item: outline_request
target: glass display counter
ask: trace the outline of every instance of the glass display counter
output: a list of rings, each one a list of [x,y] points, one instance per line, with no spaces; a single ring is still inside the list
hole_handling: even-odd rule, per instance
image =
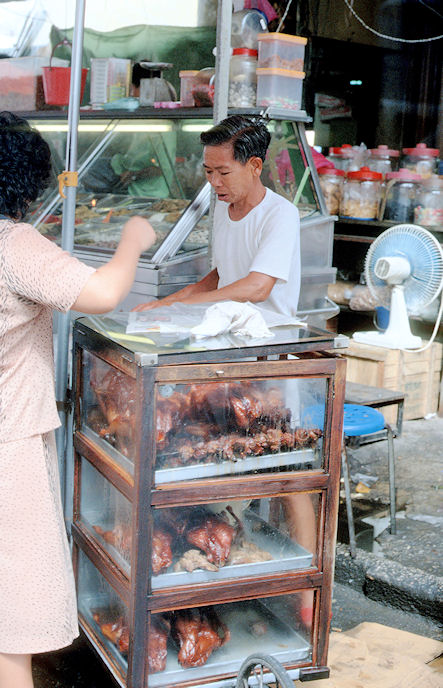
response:
[[[139,214],[149,219],[155,230],[158,241],[141,257],[134,287],[121,308],[127,310],[144,301],[165,296],[200,278],[209,271],[208,246],[210,234],[210,185],[205,181],[200,133],[212,126],[212,110],[187,109],[138,111],[132,115],[117,113],[82,113],[79,125],[79,182],[75,220],[74,253],[83,261],[97,267],[109,259],[118,242],[124,222],[133,214]],[[264,115],[272,137],[262,175],[263,184],[292,201],[296,199],[301,219],[301,254],[302,274],[300,314],[310,317],[313,324],[322,325],[326,318],[337,313],[336,305],[327,300],[327,285],[335,280],[332,258],[334,218],[327,214],[316,171],[305,135],[303,114],[268,110]],[[31,221],[50,239],[60,242],[62,203],[56,191],[52,190],[33,211]],[[49,119],[42,114],[40,119],[31,119],[50,143],[58,172],[68,125],[54,115]],[[310,296],[313,281],[316,285],[315,303]],[[245,114],[259,115],[258,109]]]
[[[274,338],[252,342],[233,336],[193,342],[182,335],[152,334],[131,338],[120,319],[90,317],[77,320],[74,327],[75,459],[73,541],[81,627],[120,685],[130,688],[195,685],[220,681],[231,687],[244,659],[256,650],[278,658],[294,678],[322,678],[326,675],[337,512],[345,371],[345,360],[323,351],[333,349],[333,334],[311,328],[277,327]],[[323,421],[312,421],[320,405]]]

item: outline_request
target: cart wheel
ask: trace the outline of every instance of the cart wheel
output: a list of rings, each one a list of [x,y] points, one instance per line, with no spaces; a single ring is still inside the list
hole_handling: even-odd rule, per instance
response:
[[[263,688],[264,684],[264,669],[271,671],[275,678],[271,683],[278,688],[294,688],[294,683],[281,663],[276,659],[269,655],[257,653],[248,657],[241,666],[238,674],[235,688],[248,688],[250,678],[252,678],[251,685],[254,687]]]

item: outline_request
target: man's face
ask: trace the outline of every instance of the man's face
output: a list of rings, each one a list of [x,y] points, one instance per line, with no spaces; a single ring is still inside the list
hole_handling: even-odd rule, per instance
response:
[[[261,159],[256,157],[251,158],[244,164],[234,159],[232,145],[229,143],[204,147],[204,160],[203,164],[207,179],[215,191],[219,200],[229,203],[235,203],[246,199],[255,184],[256,178],[260,176],[262,165]]]

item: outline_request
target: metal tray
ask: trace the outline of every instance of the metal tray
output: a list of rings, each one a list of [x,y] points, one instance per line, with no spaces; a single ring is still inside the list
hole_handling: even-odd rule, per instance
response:
[[[268,561],[223,566],[216,571],[210,571],[198,569],[192,572],[167,572],[151,578],[152,589],[156,590],[164,588],[197,583],[217,581],[224,579],[239,578],[245,576],[255,576],[310,567],[313,555],[305,549],[285,536],[251,511],[247,510],[243,513],[242,520],[246,539],[272,555],[273,559]],[[256,530],[259,525],[261,530]]]
[[[240,458],[235,461],[222,461],[218,463],[204,463],[172,468],[157,469],[155,472],[155,484],[158,485],[172,482],[203,478],[237,474],[282,466],[289,466],[302,465],[308,463],[314,463],[317,458],[314,449],[304,449],[290,452],[283,452],[257,456],[252,456],[242,459]]]
[[[309,657],[311,649],[310,644],[290,626],[280,620],[261,602],[254,600],[215,606],[216,611],[221,621],[227,625],[231,633],[231,637],[228,643],[214,652],[203,666],[184,669],[177,661],[177,647],[169,640],[166,666],[165,671],[149,675],[149,686],[156,688],[161,686],[215,676],[219,674],[236,673],[246,657],[253,652],[270,654],[283,663],[294,663]],[[267,623],[267,632],[258,638],[251,633],[252,624],[261,621]]]

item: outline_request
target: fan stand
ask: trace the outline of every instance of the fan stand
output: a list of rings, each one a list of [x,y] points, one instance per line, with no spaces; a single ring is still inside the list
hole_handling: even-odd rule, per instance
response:
[[[412,334],[410,327],[404,296],[404,289],[402,285],[394,285],[392,289],[389,325],[385,332],[374,331],[362,332],[354,332],[353,339],[360,343],[394,349],[414,349],[422,347],[422,341],[420,337]]]

